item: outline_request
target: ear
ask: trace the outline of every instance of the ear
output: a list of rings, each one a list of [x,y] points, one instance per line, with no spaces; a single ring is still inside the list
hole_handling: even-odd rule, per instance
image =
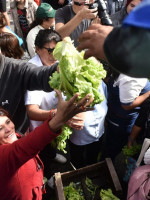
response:
[[[35,51],[36,53],[40,50],[39,47],[35,46]]]

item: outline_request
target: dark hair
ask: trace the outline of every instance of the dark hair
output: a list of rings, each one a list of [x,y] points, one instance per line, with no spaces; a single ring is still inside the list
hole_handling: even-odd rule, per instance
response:
[[[10,118],[8,111],[7,111],[1,107],[0,108],[0,116],[8,116],[6,117]]]
[[[51,42],[51,41],[55,41],[56,43],[62,40],[60,35],[54,30],[50,29],[43,29],[45,30],[40,30],[37,35],[35,41],[35,46],[40,47],[38,48],[43,48],[45,44]]]
[[[28,34],[30,30],[37,26],[42,24],[44,20],[47,21],[50,19],[48,18],[35,18],[35,19],[31,24],[29,27]]]
[[[21,59],[21,58],[24,54],[24,52],[22,48],[20,47],[19,42],[16,36],[10,33],[6,32],[2,33],[0,33],[0,45],[1,53],[8,57],[12,57],[17,59]]]
[[[6,26],[7,24],[7,22],[4,14],[0,12],[0,28],[2,28]]]

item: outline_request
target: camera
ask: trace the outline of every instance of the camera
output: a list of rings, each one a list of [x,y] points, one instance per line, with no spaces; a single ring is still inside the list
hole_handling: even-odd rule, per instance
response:
[[[96,0],[93,4],[89,4],[89,9],[92,9],[97,8],[98,12],[98,15],[101,20],[101,24],[104,25],[109,25],[113,26],[113,24],[108,13],[107,12],[107,8],[105,3],[104,0]]]

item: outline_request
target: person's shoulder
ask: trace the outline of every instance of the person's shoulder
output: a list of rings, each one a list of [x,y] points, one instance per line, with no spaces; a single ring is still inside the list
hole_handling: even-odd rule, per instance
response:
[[[43,28],[39,28],[42,26],[38,25],[36,26],[29,31],[27,35],[27,39],[28,38],[32,37],[33,39],[33,36],[37,34],[38,33],[40,29],[41,29]]]
[[[112,21],[114,26],[116,26],[122,24],[123,19],[124,19],[127,14],[126,9],[126,7],[123,7],[121,10],[111,15],[110,16],[110,17]]]
[[[56,13],[69,11],[70,10],[72,9],[72,5],[70,4],[68,5],[67,5],[63,7],[56,10]]]
[[[37,65],[37,67],[42,66],[42,64],[39,56],[38,55],[37,53],[34,57],[29,60],[29,63],[31,63],[35,65]]]

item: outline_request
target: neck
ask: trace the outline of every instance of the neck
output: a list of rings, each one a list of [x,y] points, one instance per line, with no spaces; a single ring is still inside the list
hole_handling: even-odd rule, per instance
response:
[[[55,59],[50,59],[52,60],[48,59],[47,60],[45,59],[43,60],[41,59],[43,65],[45,66],[49,66],[53,65],[56,61]]]
[[[45,29],[49,29],[50,27],[45,24],[41,24],[41,26]]]
[[[82,6],[78,6],[73,3],[72,8],[76,15],[82,8]]]
[[[20,9],[24,9],[25,3],[23,2],[18,2],[17,7]]]

